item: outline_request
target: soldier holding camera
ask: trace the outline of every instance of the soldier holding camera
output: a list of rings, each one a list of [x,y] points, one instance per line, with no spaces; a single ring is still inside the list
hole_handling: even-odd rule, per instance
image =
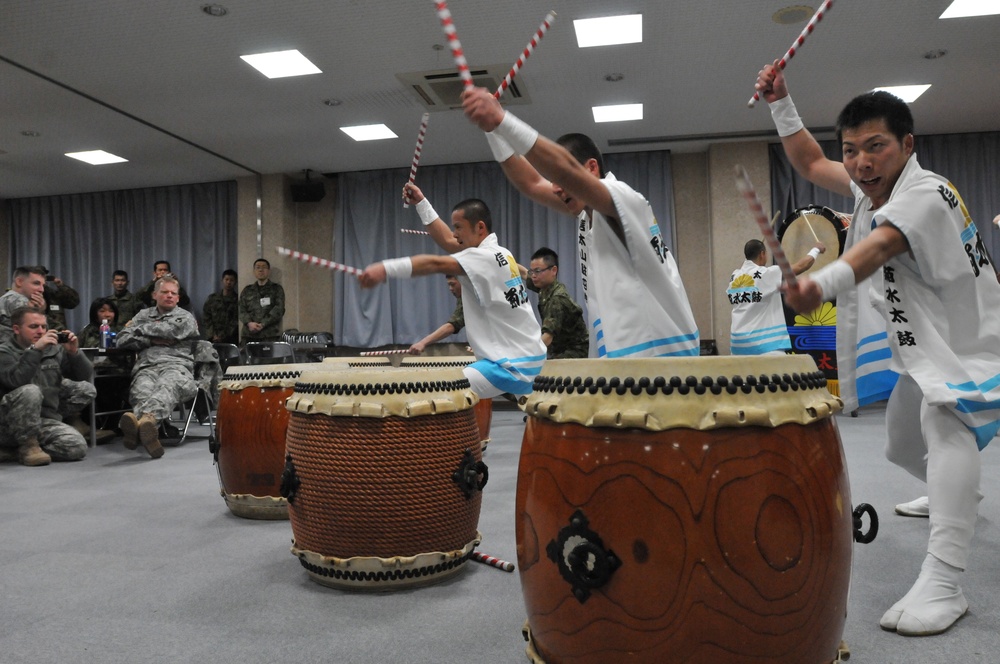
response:
[[[86,356],[79,351],[79,339],[70,331],[57,332],[48,328],[45,309],[28,306],[15,309],[10,314],[12,337],[0,344],[0,460],[17,461],[28,466],[47,465],[51,460],[64,461],[78,460],[86,455],[87,444],[80,432],[62,421],[63,417],[78,412],[92,401],[96,393],[92,380],[93,368]]]

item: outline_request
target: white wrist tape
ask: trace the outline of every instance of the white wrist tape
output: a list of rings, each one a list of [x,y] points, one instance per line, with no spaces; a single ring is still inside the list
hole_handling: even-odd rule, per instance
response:
[[[855,286],[856,280],[853,268],[844,260],[838,259],[811,275],[812,280],[820,287],[824,301],[829,301],[835,299],[837,295]]]
[[[408,278],[412,276],[412,261],[410,257],[403,257],[405,258],[387,259],[382,262],[388,278]]]
[[[809,256],[815,261],[818,257],[820,253],[820,249],[817,247],[813,247],[813,248],[809,250],[808,255]]]
[[[426,197],[414,206],[424,226],[426,226],[434,222],[439,216],[432,206]]]
[[[506,141],[517,154],[526,155],[534,145],[538,138],[538,132],[529,125],[513,115],[510,111],[506,111],[503,121],[494,129],[494,133]]]
[[[769,104],[771,115],[780,137],[786,137],[794,134],[803,129],[804,125],[800,117],[790,96],[788,95]]]
[[[507,141],[493,132],[487,132],[486,137],[487,141],[495,160],[501,164],[516,154],[514,150]]]

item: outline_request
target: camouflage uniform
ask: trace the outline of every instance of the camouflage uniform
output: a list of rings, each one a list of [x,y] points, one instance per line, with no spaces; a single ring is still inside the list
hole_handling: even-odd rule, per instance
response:
[[[204,333],[207,340],[215,342],[216,335],[220,337],[216,342],[237,344],[239,332],[239,298],[235,292],[231,296],[227,296],[220,292],[211,294],[204,303],[203,310]]]
[[[11,315],[18,308],[31,305],[30,300],[24,295],[13,290],[9,290],[0,297],[0,343],[3,343],[13,338]]]
[[[48,328],[52,330],[67,330],[65,310],[76,308],[80,303],[80,297],[78,292],[65,284],[57,285],[51,281],[46,281],[43,293],[46,305],[46,309]]]
[[[126,290],[122,296],[113,293],[105,298],[112,300],[118,308],[118,315],[116,319],[116,324],[120,325],[124,325],[136,315],[144,306],[138,295]]]
[[[456,307],[447,323],[451,324],[454,328],[454,333],[456,334],[465,326],[464,319],[464,312],[461,299],[459,299]]]
[[[82,348],[100,348],[100,329],[99,325],[89,324],[78,333],[79,345]],[[121,331],[122,326],[117,325],[110,326],[110,330],[115,334]]]
[[[144,308],[150,308],[156,306],[154,301],[152,295],[156,280],[152,280],[142,290],[134,295],[140,302]],[[178,306],[186,310],[190,311],[190,298],[183,287],[178,282],[178,291],[179,297]]]
[[[566,288],[561,282],[555,281],[547,287],[539,292],[539,309],[542,319],[541,332],[552,334],[552,340],[548,348],[547,355],[548,359],[583,358],[588,356],[589,338],[581,307],[570,297]]]
[[[53,460],[69,461],[84,458],[87,447],[86,441],[76,429],[62,422],[62,416],[78,413],[94,399],[96,391],[92,382],[93,372],[92,365],[82,352],[70,356],[62,346],[49,346],[40,352],[32,348],[23,349],[12,339],[0,344],[0,418],[0,446],[15,449],[26,439],[34,437]]]
[[[166,420],[177,404],[193,399],[197,393],[197,387],[193,375],[194,367],[193,344],[199,337],[197,322],[192,314],[179,306],[162,315],[156,307],[141,310],[117,336],[116,347],[136,350],[138,355],[132,371],[132,382],[130,390],[130,399],[136,418],[148,412],[159,422]],[[150,342],[155,338],[175,339],[176,344],[169,346],[154,345]]]
[[[266,282],[262,287],[255,281],[244,288],[239,297],[239,320],[241,324],[242,341],[275,341],[280,339],[281,331],[281,324],[285,309],[285,295],[281,285],[271,281]],[[251,334],[247,326],[248,322],[256,322],[262,324],[264,328],[255,334]],[[269,303],[265,305],[260,304],[262,299],[269,299]]]

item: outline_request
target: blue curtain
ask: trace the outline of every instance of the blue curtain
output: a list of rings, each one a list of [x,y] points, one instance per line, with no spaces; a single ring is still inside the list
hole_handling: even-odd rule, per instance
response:
[[[190,297],[192,310],[200,318],[201,308],[208,295],[219,288],[223,270],[234,266],[236,261],[237,193],[236,182],[224,182],[7,200],[11,230],[11,267],[40,264],[80,293],[81,305],[67,312],[68,326],[77,332],[86,326],[91,300],[112,293],[112,271],[122,269],[129,273],[131,291],[138,291],[151,279],[154,260],[168,260]],[[246,274],[242,281],[248,282],[252,275]]]
[[[560,256],[560,277],[574,299],[582,304],[582,291],[576,254],[576,220],[531,202],[508,183],[497,163],[482,163],[420,167],[416,182],[442,218],[449,223],[452,206],[467,198],[481,198],[489,206],[500,245],[508,248],[521,264],[527,265],[533,252],[546,245]],[[409,175],[408,168],[341,174],[333,254],[342,263],[362,267],[385,258],[441,252],[430,237],[400,233],[400,228],[422,229],[416,210],[402,208],[401,190]],[[414,343],[447,321],[455,304],[441,276],[396,281],[362,292],[354,279],[339,278],[334,289],[337,306],[335,337],[339,345],[366,347]],[[606,155],[606,167],[650,200],[665,239],[674,245],[672,185],[669,151]],[[465,341],[463,334],[447,341]]]

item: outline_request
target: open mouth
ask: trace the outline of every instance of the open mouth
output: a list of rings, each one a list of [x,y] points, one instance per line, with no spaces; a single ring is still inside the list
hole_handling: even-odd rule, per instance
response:
[[[877,185],[881,179],[880,177],[872,177],[874,178],[863,179],[859,180],[861,185],[869,187]]]

